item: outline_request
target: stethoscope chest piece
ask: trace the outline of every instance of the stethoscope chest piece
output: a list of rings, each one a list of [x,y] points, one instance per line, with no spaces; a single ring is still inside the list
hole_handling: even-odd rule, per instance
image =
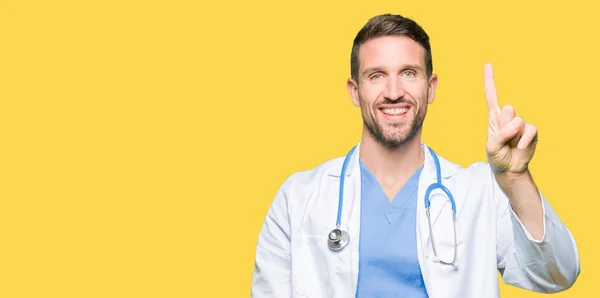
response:
[[[336,228],[329,233],[328,238],[328,245],[331,250],[336,251],[343,249],[348,243],[349,242],[349,238],[347,232],[344,231]]]

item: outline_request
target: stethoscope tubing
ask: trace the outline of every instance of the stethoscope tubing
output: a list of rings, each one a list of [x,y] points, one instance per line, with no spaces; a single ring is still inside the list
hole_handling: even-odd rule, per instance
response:
[[[449,189],[441,183],[441,167],[438,157],[432,149],[428,147],[435,164],[437,181],[434,183],[430,184],[426,191],[424,200],[428,222],[434,256],[434,261],[440,263],[457,267],[457,246],[456,223],[456,206],[453,195]],[[454,257],[452,262],[445,262],[439,259],[435,245],[434,240],[429,209],[431,203],[430,198],[431,192],[436,189],[441,189],[446,195],[451,203],[453,215],[454,253]],[[346,171],[349,161],[357,146],[354,146],[348,153],[345,158],[342,167],[340,176],[338,208],[336,222],[336,228],[329,233],[328,240],[328,245],[331,250],[338,251],[344,248],[349,241],[348,233],[341,229],[341,221]]]

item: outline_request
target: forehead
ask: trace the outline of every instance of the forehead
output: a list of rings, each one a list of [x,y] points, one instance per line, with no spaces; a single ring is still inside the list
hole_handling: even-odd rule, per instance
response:
[[[425,63],[424,58],[425,50],[420,44],[406,36],[385,36],[372,39],[364,43],[360,48],[359,53],[360,69],[362,69],[376,65],[379,66],[391,66],[389,67],[399,66],[407,64],[415,65],[419,65],[425,68]]]

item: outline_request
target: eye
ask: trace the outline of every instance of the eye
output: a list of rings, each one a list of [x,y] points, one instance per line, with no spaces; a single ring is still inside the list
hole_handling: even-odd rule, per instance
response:
[[[412,78],[416,77],[416,73],[412,71],[407,71],[403,73],[404,76],[408,76],[408,77]]]
[[[383,75],[379,73],[375,73],[377,74],[373,74],[370,78],[370,80],[379,80],[383,78]]]

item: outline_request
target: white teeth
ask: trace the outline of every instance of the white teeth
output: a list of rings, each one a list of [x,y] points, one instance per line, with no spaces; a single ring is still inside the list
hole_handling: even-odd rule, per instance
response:
[[[395,108],[393,109],[383,109],[383,111],[385,114],[394,115],[398,115],[403,114],[407,112],[408,108]]]

